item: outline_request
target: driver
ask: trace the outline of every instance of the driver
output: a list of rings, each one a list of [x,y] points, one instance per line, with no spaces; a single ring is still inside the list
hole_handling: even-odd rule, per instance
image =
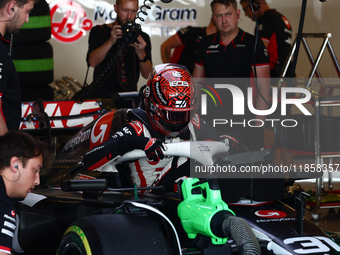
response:
[[[186,67],[176,64],[162,64],[154,67],[150,74],[145,88],[143,92],[144,100],[140,107],[129,111],[130,122],[113,136],[105,142],[86,153],[84,157],[84,164],[87,169],[91,171],[95,170],[107,164],[119,156],[136,149],[140,149],[145,151],[147,158],[142,158],[134,162],[129,163],[132,181],[139,187],[163,185],[165,192],[172,191],[174,186],[174,181],[183,176],[189,176],[190,172],[189,162],[187,158],[181,157],[164,157],[163,152],[164,148],[164,144],[200,140],[210,140],[223,141],[229,148],[229,153],[234,153],[245,149],[244,145],[232,136],[227,134],[221,135],[214,129],[201,119],[199,115],[194,113],[196,106],[196,87],[194,81]],[[172,168],[177,170],[170,171]]]

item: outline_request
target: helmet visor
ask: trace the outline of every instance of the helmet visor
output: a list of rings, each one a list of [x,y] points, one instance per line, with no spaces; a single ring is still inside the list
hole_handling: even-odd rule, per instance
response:
[[[152,105],[151,110],[155,113],[164,121],[170,124],[176,125],[180,125],[184,123],[188,123],[190,121],[191,117],[191,111],[195,108],[193,107],[187,107],[183,108],[179,107],[178,108],[168,107],[157,104],[153,104],[151,102],[151,106]]]

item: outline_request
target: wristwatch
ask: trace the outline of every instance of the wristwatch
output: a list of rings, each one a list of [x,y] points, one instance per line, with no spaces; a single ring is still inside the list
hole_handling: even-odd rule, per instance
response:
[[[145,62],[149,59],[148,58],[146,54],[145,56],[141,61],[139,58],[139,62]]]

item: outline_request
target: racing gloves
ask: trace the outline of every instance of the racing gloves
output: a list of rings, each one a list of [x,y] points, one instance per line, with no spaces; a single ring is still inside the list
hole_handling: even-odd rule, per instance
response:
[[[165,149],[162,142],[161,141],[154,138],[140,137],[135,137],[135,139],[136,149],[140,149],[144,150],[149,160],[157,161],[164,158],[164,155],[162,150],[166,150]]]
[[[229,154],[232,154],[244,152],[248,151],[247,147],[240,141],[237,139],[231,136],[225,135],[221,135],[223,136],[220,136],[222,143],[223,141],[226,146],[229,146]]]
[[[120,155],[126,154],[125,153],[136,149],[140,149],[145,151],[145,153],[149,160],[157,161],[164,158],[164,155],[162,150],[166,150],[165,149],[161,141],[154,138],[151,138],[139,136],[131,136],[127,135],[127,136],[120,137],[115,147],[116,152],[118,150]]]

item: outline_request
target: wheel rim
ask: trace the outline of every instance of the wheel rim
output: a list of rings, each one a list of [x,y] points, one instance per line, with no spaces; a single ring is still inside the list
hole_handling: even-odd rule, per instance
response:
[[[85,255],[80,248],[76,243],[70,243],[66,245],[62,254],[60,255]]]

